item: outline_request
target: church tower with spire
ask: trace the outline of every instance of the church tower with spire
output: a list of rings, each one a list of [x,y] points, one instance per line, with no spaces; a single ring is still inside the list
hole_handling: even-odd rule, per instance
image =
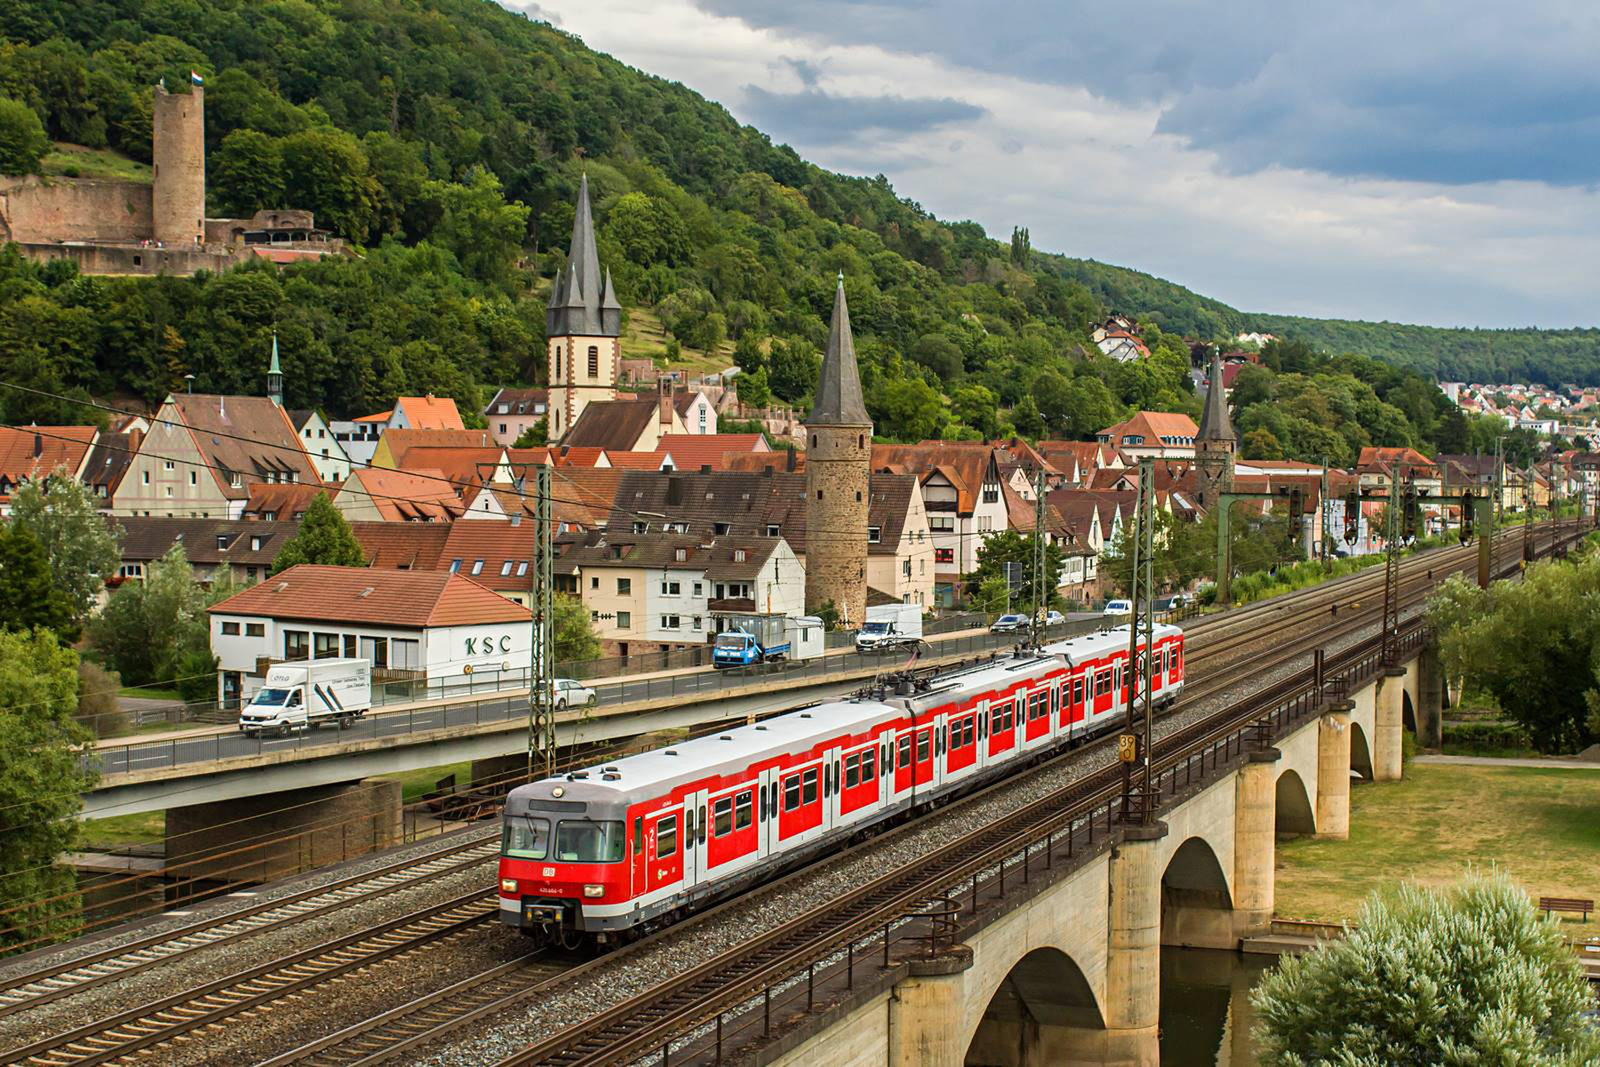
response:
[[[585,174],[580,185],[567,264],[553,282],[547,313],[549,406],[548,439],[555,443],[569,432],[589,403],[615,399],[620,355],[619,343],[621,306],[616,297],[609,270],[601,274],[591,212],[588,182]]]
[[[827,346],[813,408],[804,423],[807,437],[806,469],[805,604],[809,614],[831,600],[843,620],[857,626],[864,622],[867,594],[866,576],[872,424],[865,408],[841,273],[838,281]]]
[[[1220,354],[1213,353],[1209,370],[1207,392],[1195,442],[1196,484],[1197,503],[1208,511],[1217,505],[1221,493],[1232,491],[1237,443],[1226,400]]]
[[[275,330],[272,336],[271,356],[266,379],[267,395],[275,405],[282,408],[283,396],[283,375],[280,363],[277,337]]]

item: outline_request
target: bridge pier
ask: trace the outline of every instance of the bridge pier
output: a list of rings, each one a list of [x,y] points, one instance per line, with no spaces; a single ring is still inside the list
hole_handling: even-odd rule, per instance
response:
[[[1112,852],[1109,869],[1109,918],[1104,1002],[1105,1030],[1089,1036],[1100,1043],[1100,1062],[1107,1065],[1154,1065],[1159,1061],[1158,1038],[1160,993],[1162,841],[1169,831],[1165,823],[1158,822],[1148,826],[1130,825],[1123,828],[1124,838]]]
[[[1418,663],[1419,679],[1418,683],[1419,697],[1417,713],[1417,746],[1423,749],[1439,749],[1442,744],[1442,715],[1445,699],[1445,678],[1437,638],[1433,638],[1422,648]]]
[[[1377,683],[1375,718],[1375,739],[1373,757],[1375,782],[1401,780],[1403,772],[1402,759],[1404,726],[1403,722],[1404,682],[1407,672],[1404,667],[1389,667],[1384,670]]]
[[[264,883],[382,849],[398,842],[403,835],[402,788],[399,780],[378,778],[167,809],[166,819],[166,863],[186,880]]]
[[[972,951],[965,946],[957,946],[957,951],[948,956],[916,961],[910,975],[895,985],[889,1013],[889,1067],[962,1067],[967,1053],[962,1025],[965,1016],[966,974],[973,964]]]
[[[1336,704],[1320,718],[1318,726],[1318,755],[1316,816],[1317,838],[1347,839],[1349,828],[1351,751],[1351,711],[1354,706],[1352,702],[1344,701]]]
[[[1283,755],[1276,747],[1251,752],[1248,761],[1236,774],[1233,897],[1235,934],[1239,938],[1270,927],[1275,907],[1276,792],[1277,764]]]

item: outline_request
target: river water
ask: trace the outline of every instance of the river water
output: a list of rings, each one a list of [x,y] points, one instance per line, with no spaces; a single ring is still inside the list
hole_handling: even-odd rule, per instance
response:
[[[1162,1067],[1244,1067],[1257,1063],[1249,1032],[1255,1020],[1247,996],[1260,977],[1276,962],[1274,957],[1225,951],[1163,948],[1161,958],[1160,1054]]]

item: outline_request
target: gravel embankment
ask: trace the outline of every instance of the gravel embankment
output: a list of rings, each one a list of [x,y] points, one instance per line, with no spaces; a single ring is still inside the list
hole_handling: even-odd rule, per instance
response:
[[[988,825],[1113,760],[1104,750],[1083,753],[1025,777],[976,801],[877,839],[877,847],[811,867],[807,878],[793,882],[780,891],[728,909],[713,921],[681,928],[634,953],[589,974],[581,984],[554,992],[519,1010],[476,1025],[472,1034],[411,1061],[429,1067],[477,1067],[495,1062],[529,1044],[643,992],[666,977],[684,971],[843,895],[848,891],[984,825]],[[1245,696],[1308,666],[1309,654],[1265,674],[1241,673],[1239,683],[1200,702],[1180,706],[1155,726],[1158,737],[1187,726]],[[1332,652],[1354,645],[1378,632],[1376,623],[1330,646]]]

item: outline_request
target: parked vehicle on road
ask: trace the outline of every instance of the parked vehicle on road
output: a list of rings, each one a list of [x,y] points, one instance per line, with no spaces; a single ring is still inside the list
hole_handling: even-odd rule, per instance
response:
[[[249,737],[268,732],[283,736],[293,731],[329,723],[346,729],[371,708],[370,662],[364,658],[318,660],[269,665],[263,686],[240,712],[238,728]]]
[[[915,604],[889,604],[870,606],[866,610],[866,621],[854,640],[859,652],[884,651],[920,642],[923,636],[922,619],[922,608]]]
[[[1008,613],[1000,616],[990,627],[990,633],[1014,633],[1019,632],[1027,628],[1029,624],[1028,616],[1018,613]]]
[[[1102,613],[1106,616],[1127,616],[1132,610],[1132,602],[1127,599],[1115,599],[1107,601]]]
[[[555,708],[559,709],[594,706],[599,700],[596,691],[572,679],[556,678],[553,683]]]
[[[1044,624],[1047,628],[1066,624],[1067,620],[1064,614],[1055,610],[1051,610],[1045,615]]]
[[[715,668],[737,667],[783,659],[808,660],[822,653],[824,640],[821,620],[812,616],[790,617],[772,614],[754,614],[738,617],[734,625],[716,636],[712,650],[712,661]]]

